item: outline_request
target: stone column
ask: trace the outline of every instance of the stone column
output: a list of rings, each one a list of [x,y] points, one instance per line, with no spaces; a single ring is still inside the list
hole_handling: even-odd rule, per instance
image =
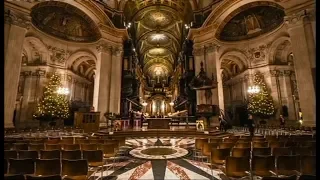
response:
[[[281,96],[279,80],[279,76],[283,74],[278,70],[270,70],[270,75],[269,73],[265,75],[266,85],[267,83],[267,88],[270,88],[271,91],[270,94],[273,100],[274,106],[276,111],[275,114],[276,119],[278,119],[279,116],[281,111],[282,105],[281,100]]]
[[[203,62],[204,64],[204,47],[199,47],[195,46],[193,51],[195,68],[195,76],[197,76],[199,74],[200,70],[201,66],[200,68],[200,63]],[[196,91],[197,103],[197,105],[204,104],[206,104],[205,94],[204,91]]]
[[[110,92],[111,76],[112,58],[112,54],[111,56],[112,49],[108,44],[104,43],[100,43],[96,48],[98,52],[96,56],[97,56],[96,68],[95,79],[94,90],[93,101],[93,105],[95,109],[95,110],[100,112],[100,120],[104,120],[104,116],[102,115],[106,112],[109,112]]]
[[[218,82],[217,87],[218,88],[212,89],[212,100],[211,104],[218,105],[220,109],[222,109],[224,112],[224,103],[223,88],[223,84],[221,75],[222,73],[221,64],[219,58],[218,49],[219,47],[218,46],[214,44],[210,44],[206,49],[207,55],[207,65],[206,72],[208,77],[210,78],[214,77],[216,79],[213,79],[213,80]]]
[[[30,23],[28,20],[21,18],[9,13],[5,13],[5,42],[4,46],[5,52],[5,58],[4,62],[5,69],[4,90],[5,94],[4,99],[5,103],[4,108],[5,113],[4,122],[4,127],[7,128],[13,127],[13,116],[15,105],[18,88],[19,78],[20,74],[22,55],[21,57],[22,52],[22,48],[25,36]],[[12,72],[15,71],[16,73]]]
[[[285,20],[291,40],[291,44],[293,52],[294,58],[294,64],[297,83],[299,94],[300,101],[300,105],[303,115],[304,120],[303,125],[308,126],[315,126],[316,118],[316,113],[315,102],[316,98],[315,93],[315,55],[315,44],[312,31],[312,27],[310,22],[310,18],[307,11],[303,11],[292,15],[285,17]]]
[[[292,71],[288,70],[284,70],[282,74],[279,78],[280,83],[281,95],[282,106],[285,105],[288,107],[288,119],[291,120],[298,120],[296,119],[295,106],[293,100],[292,94],[291,77]]]
[[[23,126],[23,122],[24,124],[28,119],[28,105],[31,100],[32,102],[32,81],[33,77],[32,76],[32,72],[30,71],[26,71],[22,72],[24,77],[23,94],[23,96],[21,105],[21,115],[19,121],[20,126],[19,127]]]
[[[121,48],[115,48],[113,51],[112,55],[112,59],[111,78],[110,99],[110,106],[109,110],[110,112],[119,114],[120,113],[121,95],[121,90],[122,70],[122,52]]]

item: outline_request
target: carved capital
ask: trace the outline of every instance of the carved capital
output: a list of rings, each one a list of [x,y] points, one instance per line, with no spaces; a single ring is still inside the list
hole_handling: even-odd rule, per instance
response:
[[[302,25],[307,22],[310,22],[310,20],[314,20],[315,18],[315,10],[313,9],[309,9],[307,10],[303,10],[292,14],[288,16],[285,16],[284,20],[287,27],[288,28],[292,28],[297,26]]]
[[[28,29],[30,28],[31,23],[28,17],[20,15],[20,16],[15,14],[10,10],[6,10],[4,14],[4,19],[6,24],[10,24],[18,26],[23,28]]]
[[[116,47],[112,48],[112,55],[115,56],[121,56],[123,52],[123,51],[122,47]]]
[[[112,53],[113,47],[108,44],[104,42],[100,42],[96,47],[96,50],[99,52],[103,52],[108,53],[106,52]]]
[[[274,77],[278,77],[280,73],[280,71],[278,70],[270,70],[270,75]]]
[[[290,70],[284,70],[283,75],[286,76],[291,76],[292,73],[294,73]]]
[[[207,52],[211,53],[210,52],[218,51],[219,47],[217,44],[214,44],[212,43],[210,44],[207,46],[206,45],[206,50],[205,48],[206,52]]]
[[[193,51],[193,55],[195,56],[199,56],[204,55],[204,47],[194,47]]]
[[[22,76],[27,77],[32,75],[32,71],[24,71],[19,74]]]

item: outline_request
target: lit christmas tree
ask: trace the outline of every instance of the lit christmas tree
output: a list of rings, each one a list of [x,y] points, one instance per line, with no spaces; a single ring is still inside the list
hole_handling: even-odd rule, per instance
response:
[[[253,81],[254,85],[255,86],[259,87],[260,91],[256,93],[250,93],[249,96],[248,109],[249,113],[250,113],[261,118],[267,118],[273,115],[275,111],[272,98],[268,92],[267,86],[266,85],[264,81],[264,77],[259,73],[255,73]]]
[[[65,98],[64,95],[57,93],[59,87],[61,87],[61,80],[59,76],[55,74],[53,74],[50,79],[48,84],[45,88],[43,97],[38,103],[36,112],[33,115],[33,117],[41,121],[54,121],[58,119],[67,119],[69,116],[69,107],[68,102]]]

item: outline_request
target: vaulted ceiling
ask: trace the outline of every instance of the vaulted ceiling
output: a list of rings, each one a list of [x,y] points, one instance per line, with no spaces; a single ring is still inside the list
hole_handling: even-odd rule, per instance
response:
[[[152,79],[159,79],[159,77],[164,80],[171,76],[174,69],[174,65],[180,51],[181,45],[184,41],[183,36],[184,25],[190,22],[192,17],[191,9],[190,2],[183,0],[138,0],[134,1],[128,1],[124,9],[124,12],[128,23],[132,23],[130,31],[135,45],[137,53],[142,64],[145,75]]]

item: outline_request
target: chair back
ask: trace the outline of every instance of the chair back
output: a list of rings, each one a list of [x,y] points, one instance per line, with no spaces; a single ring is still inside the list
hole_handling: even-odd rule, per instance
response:
[[[62,149],[65,150],[80,150],[80,144],[62,144]]]
[[[234,157],[242,157],[246,156],[250,157],[250,153],[251,149],[249,148],[233,148],[231,152],[231,156]]]
[[[301,156],[301,171],[299,171],[303,174],[308,175],[316,175],[316,156]]]
[[[62,176],[87,176],[88,172],[88,164],[87,160],[64,160],[66,159],[62,160]]]
[[[275,156],[290,155],[291,155],[291,149],[287,147],[278,147],[276,148],[272,148],[272,155]]]
[[[282,170],[293,170],[300,171],[300,156],[293,155],[293,156],[288,155],[284,155],[282,156],[278,156],[276,162],[277,171]]]
[[[16,150],[4,150],[4,159],[8,159],[12,158],[13,159],[17,159],[18,158],[18,154]]]
[[[62,180],[62,177],[59,175],[46,176],[42,176],[38,177],[39,176],[33,176],[27,175],[26,178],[26,180]]]
[[[61,155],[60,150],[41,150],[40,153],[40,159],[60,159],[61,157]]]
[[[247,171],[250,171],[250,164],[249,159],[251,158],[247,156],[243,157],[233,157],[230,156],[226,157],[226,175],[229,177],[241,177],[245,176]]]
[[[82,151],[83,155],[83,159],[85,159],[89,162],[87,163],[96,162],[103,162],[103,152],[100,150],[84,150]]]
[[[49,176],[54,175],[60,175],[61,173],[61,168],[60,159],[40,159],[36,160],[36,166],[35,175]]]
[[[265,147],[263,148],[253,148],[252,155],[253,153],[253,156],[261,155],[265,155],[266,156],[271,155],[271,148]]]
[[[8,173],[11,174],[34,174],[35,166],[34,160],[30,159],[9,159],[9,168]]]
[[[45,150],[61,150],[61,145],[59,144],[45,144]]]
[[[38,151],[37,151],[22,150],[18,151],[19,160],[20,159],[31,159],[35,160],[38,159]]]
[[[214,163],[219,164],[223,164],[225,161],[226,157],[230,156],[230,154],[231,148],[220,149],[216,149],[214,147],[211,151],[211,162]]]
[[[229,149],[234,147],[234,143],[220,143],[218,147],[220,149]]]
[[[72,151],[66,150],[62,150],[61,153],[61,157],[62,159],[73,160],[77,160],[82,159],[81,151],[79,150],[70,150]]]
[[[45,147],[43,143],[34,144],[36,143],[30,143],[28,149],[28,150],[37,151],[44,150],[45,148]]]
[[[26,143],[14,143],[14,148],[16,151],[23,150],[28,150],[28,144]]]
[[[82,150],[97,150],[98,149],[98,145],[96,144],[80,144],[81,151]]]
[[[273,156],[253,156],[252,161],[252,171],[262,171],[264,172],[275,171],[275,157]]]

